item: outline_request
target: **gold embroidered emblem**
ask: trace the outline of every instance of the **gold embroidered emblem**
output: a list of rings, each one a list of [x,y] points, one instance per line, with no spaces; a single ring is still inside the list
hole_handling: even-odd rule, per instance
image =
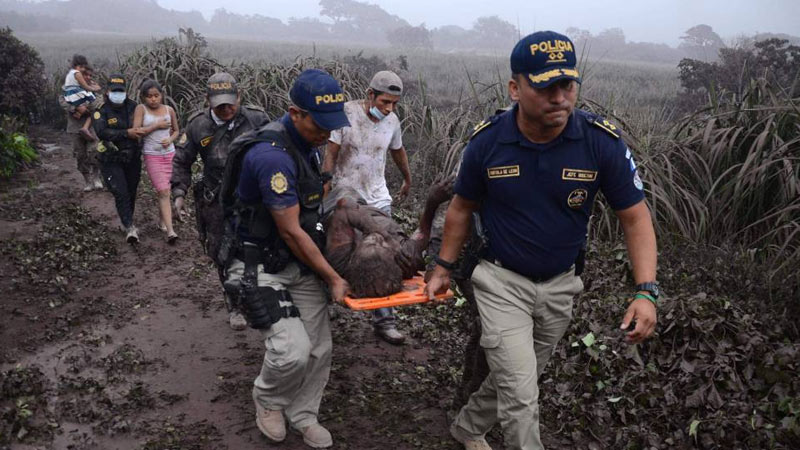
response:
[[[208,136],[200,140],[200,145],[203,147],[205,147],[209,145],[213,139],[213,136]]]
[[[604,130],[611,135],[618,139],[620,136],[615,125],[611,124],[608,120],[604,119],[601,122],[599,119],[592,122],[592,124]]]
[[[276,172],[272,177],[270,183],[271,188],[275,193],[280,194],[286,192],[288,188],[288,184],[287,180],[285,176],[282,172]]]
[[[505,166],[489,168],[487,170],[489,179],[495,178],[516,177],[520,176],[520,169],[518,165],[512,166]]]
[[[95,111],[93,115],[93,117],[95,120],[99,120],[101,117],[101,113],[99,111]]]
[[[118,121],[118,119],[116,118],[110,118],[107,120],[107,124],[109,125],[113,125],[117,123]]]
[[[574,189],[569,195],[567,199],[567,203],[570,208],[576,209],[581,207],[584,203],[588,197],[588,192],[584,189]]]
[[[597,176],[597,171],[585,170],[581,169],[577,169],[564,168],[562,171],[562,180],[578,181],[591,182],[596,180]]]

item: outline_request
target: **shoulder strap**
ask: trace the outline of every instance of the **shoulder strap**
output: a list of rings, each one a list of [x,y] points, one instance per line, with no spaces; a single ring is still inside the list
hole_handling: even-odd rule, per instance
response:
[[[606,119],[600,116],[592,114],[586,114],[586,119],[590,124],[603,130],[607,133],[612,136],[616,139],[620,139],[620,132],[618,128],[613,124]]]

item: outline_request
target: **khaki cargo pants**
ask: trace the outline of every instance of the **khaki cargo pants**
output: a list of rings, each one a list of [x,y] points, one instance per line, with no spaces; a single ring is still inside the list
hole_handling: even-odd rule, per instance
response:
[[[271,287],[277,290],[288,290],[301,317],[282,318],[267,330],[261,330],[266,349],[261,372],[254,382],[253,400],[266,409],[283,411],[288,421],[296,430],[316,423],[324,388],[328,382],[331,365],[332,343],[326,296],[322,288],[321,280],[313,274],[302,275],[297,263],[291,263],[281,272],[274,274],[264,273],[262,265],[258,266],[258,285]],[[228,280],[240,279],[244,272],[244,262],[235,259],[228,270]],[[289,306],[291,303],[281,302],[281,306]]]
[[[481,345],[484,349],[491,372],[478,390],[470,396],[467,404],[461,409],[454,422],[460,434],[474,438],[481,438],[499,421],[502,427],[505,445],[509,449],[532,450],[543,449],[539,433],[538,379],[558,342],[568,327],[572,314],[573,297],[583,289],[583,283],[571,269],[545,282],[536,283],[514,272],[484,260],[476,268],[471,276],[482,327]]]
[[[77,164],[77,168],[84,178],[84,180],[87,184],[92,182],[99,177],[99,162],[97,158],[96,143],[88,142],[79,133],[71,133],[70,138],[72,142],[72,152]]]

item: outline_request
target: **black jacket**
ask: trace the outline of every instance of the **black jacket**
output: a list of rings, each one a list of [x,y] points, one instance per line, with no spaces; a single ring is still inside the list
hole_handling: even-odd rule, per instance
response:
[[[134,110],[138,104],[132,100],[126,98],[125,102],[118,106],[107,100],[93,115],[93,127],[98,137],[103,145],[98,147],[100,162],[127,162],[140,156],[140,145],[137,139],[133,139],[127,136],[127,129],[133,127]],[[104,146],[106,151],[100,151]]]
[[[222,129],[213,121],[208,108],[197,112],[190,117],[184,133],[176,144],[176,151],[173,161],[173,171],[171,179],[171,185],[173,196],[183,196],[187,192],[192,183],[192,174],[191,167],[199,155],[203,162],[203,180],[206,188],[213,191],[217,189],[221,182],[231,142],[236,138],[249,131],[257,129],[266,124],[269,120],[265,112],[257,107],[249,106],[241,106],[229,129]],[[230,122],[221,126],[228,127]]]

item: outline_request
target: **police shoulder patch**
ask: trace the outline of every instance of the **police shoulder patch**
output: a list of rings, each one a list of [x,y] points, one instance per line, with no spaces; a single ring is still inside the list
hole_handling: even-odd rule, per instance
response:
[[[95,111],[93,115],[93,117],[95,120],[99,120],[101,117],[101,113],[99,111]]]
[[[270,186],[273,191],[278,194],[281,194],[287,191],[288,187],[288,182],[285,176],[282,172],[277,172],[272,175],[270,182]]]
[[[591,116],[587,116],[587,120],[593,125],[603,130],[618,140],[620,137],[620,130],[613,124],[606,119],[602,117],[594,115],[589,115]]]
[[[473,127],[473,131],[469,138],[470,140],[486,129],[490,127],[498,121],[497,116],[493,116],[489,118],[482,121]]]
[[[181,136],[178,142],[178,145],[183,145],[187,142],[188,138],[187,139],[187,135],[184,131]]]

